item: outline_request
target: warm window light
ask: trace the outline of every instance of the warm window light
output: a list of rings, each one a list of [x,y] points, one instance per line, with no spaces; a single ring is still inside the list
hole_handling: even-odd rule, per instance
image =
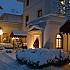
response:
[[[19,39],[17,36],[15,39]]]
[[[1,31],[0,29],[0,35],[4,34],[3,33],[2,29]]]
[[[59,34],[55,37],[57,38],[61,38],[61,36]]]
[[[64,1],[60,1],[62,2],[60,3],[64,5],[66,3]]]
[[[63,48],[63,38],[62,33],[61,35],[60,33],[56,35],[56,48],[59,49]]]
[[[13,37],[12,40],[16,39],[20,39],[17,37]]]
[[[60,13],[61,14],[65,14],[65,10],[64,12],[61,8]]]
[[[12,40],[16,39],[14,38],[13,36]]]

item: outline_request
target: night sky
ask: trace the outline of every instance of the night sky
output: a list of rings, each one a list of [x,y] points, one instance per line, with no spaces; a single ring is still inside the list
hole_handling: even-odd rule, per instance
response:
[[[0,6],[4,7],[3,8],[3,10],[0,10],[0,17],[3,13],[7,13],[18,14],[18,15],[23,14],[23,3],[21,2],[16,1],[18,0],[0,0]]]

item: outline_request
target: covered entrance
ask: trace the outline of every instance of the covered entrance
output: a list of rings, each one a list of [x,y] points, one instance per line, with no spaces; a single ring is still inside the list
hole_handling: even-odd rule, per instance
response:
[[[66,52],[70,51],[70,20],[67,20],[65,24],[60,28],[60,32],[62,32],[63,36],[63,47],[64,51],[68,51]]]
[[[43,44],[43,37],[42,36],[43,32],[43,28],[37,25],[33,25],[28,31],[28,38],[27,42],[28,48],[32,48],[33,49],[38,48],[42,48]]]
[[[14,45],[12,46],[16,46],[14,48],[20,47],[25,48],[27,48],[27,32],[25,31],[13,30],[11,33],[10,38],[11,36],[11,43]]]

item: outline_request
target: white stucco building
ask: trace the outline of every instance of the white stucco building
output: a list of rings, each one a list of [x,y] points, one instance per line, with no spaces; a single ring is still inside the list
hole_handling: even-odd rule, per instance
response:
[[[7,13],[3,13],[5,14],[1,15],[0,20],[0,27],[2,27],[3,34],[1,35],[0,36],[0,42],[3,42],[4,39],[7,39],[5,40],[9,42],[10,39],[10,35],[13,30],[21,30],[22,22],[22,15],[16,15]]]
[[[66,2],[67,4],[66,0],[56,0],[58,1],[54,3],[54,0],[50,1],[52,0],[18,0],[16,1],[23,2],[24,4],[24,13],[22,17],[22,15],[20,16],[8,14],[4,14],[1,18],[1,22],[0,26],[2,26],[4,28],[3,31],[4,32],[3,35],[6,31],[6,33],[11,34],[12,37],[21,37],[22,36],[24,37],[23,41],[25,41],[24,44],[27,45],[28,48],[40,48],[44,47],[47,48],[51,48],[56,49],[56,47],[57,45],[60,47],[61,43],[62,42],[63,44],[63,50],[66,51],[70,51],[69,42],[70,39],[69,32],[65,31],[66,26],[65,24],[70,23],[69,21],[68,23],[68,18],[66,16],[62,16],[65,15],[65,11],[64,11],[63,7],[59,9],[56,3],[60,2],[63,6]],[[56,45],[56,35],[59,33],[61,32],[63,37],[62,39],[64,40],[62,41],[60,39],[57,41],[60,43],[59,45],[57,43]],[[17,32],[11,30],[14,30],[22,30],[18,32],[18,31]],[[19,35],[16,36],[16,32]],[[59,10],[59,14],[55,12],[58,12]],[[58,34],[59,38],[61,38],[60,36],[59,36]],[[68,27],[69,25],[69,24],[67,25]],[[19,34],[20,32],[21,34],[21,35]],[[68,2],[69,4],[69,1]],[[9,24],[10,23],[12,24]],[[24,32],[21,32],[22,31]]]
[[[67,41],[67,37],[68,35],[62,31],[63,29],[64,23],[65,25],[68,20],[65,15],[64,17],[63,15],[64,15],[68,12],[64,10],[68,7],[64,6],[68,3],[69,3],[68,5],[69,7],[70,1],[68,0],[56,0],[58,1],[54,0],[18,0],[16,1],[23,2],[24,4],[24,10],[23,21],[23,25],[22,30],[26,31],[28,32],[27,39],[27,47],[29,48],[33,48],[34,46],[34,44],[37,37],[38,39],[38,43],[39,41],[38,47],[41,48],[43,47],[56,49],[56,35],[60,32],[62,33],[63,37],[63,42],[62,40],[63,46],[63,50],[65,51],[70,50],[69,47],[69,42],[68,44],[69,40],[69,37]],[[62,7],[62,8],[59,7],[63,6]],[[56,14],[53,14],[54,13]]]

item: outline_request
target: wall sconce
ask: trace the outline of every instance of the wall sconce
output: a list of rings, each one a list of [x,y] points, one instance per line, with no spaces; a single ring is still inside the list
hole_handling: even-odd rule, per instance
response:
[[[1,25],[0,28],[0,35],[4,34],[3,33]]]

